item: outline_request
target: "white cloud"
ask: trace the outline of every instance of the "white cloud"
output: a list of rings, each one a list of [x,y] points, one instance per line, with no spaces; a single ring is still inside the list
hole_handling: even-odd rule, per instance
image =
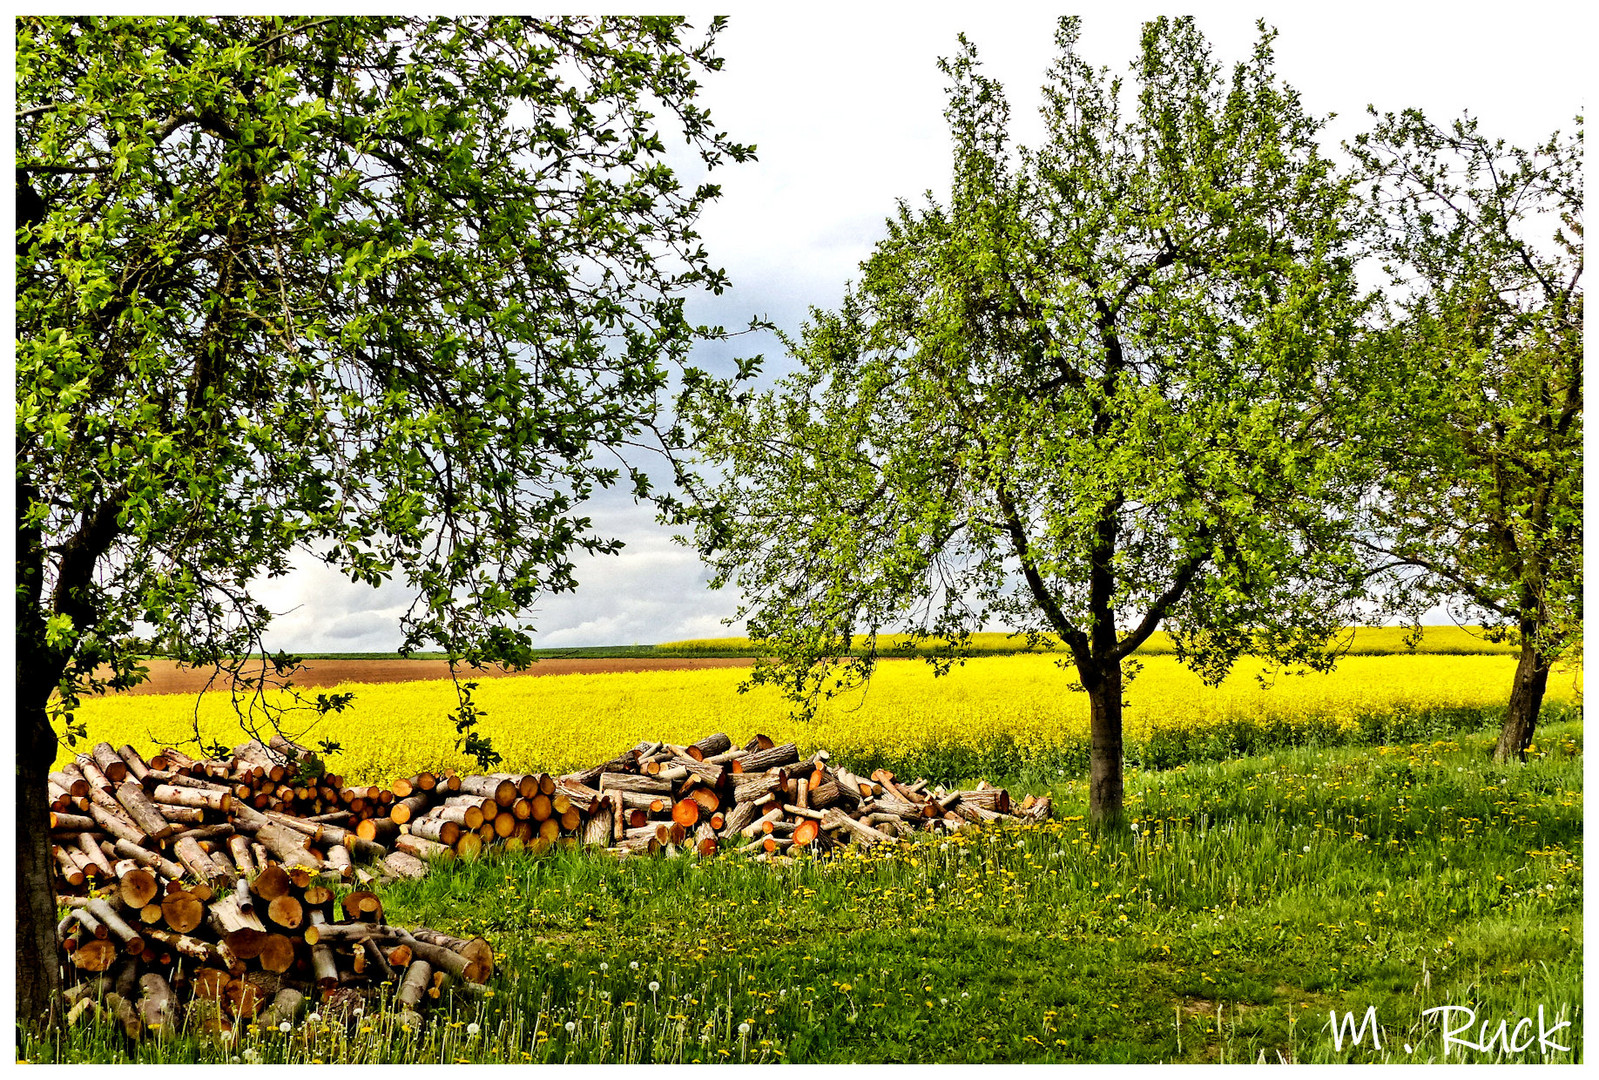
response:
[[[701,80],[717,128],[758,146],[759,162],[719,170],[725,196],[705,212],[700,228],[713,261],[727,270],[734,287],[721,297],[695,299],[691,316],[737,329],[758,313],[795,332],[810,305],[835,305],[901,197],[917,203],[924,191],[947,188],[949,170],[938,56],[951,54],[962,29],[976,42],[986,70],[1006,85],[1017,142],[1039,142],[1038,88],[1053,53],[1054,16],[1037,5],[924,5],[912,8],[853,5],[739,6],[717,48],[727,67]],[[1327,149],[1362,128],[1367,102],[1387,111],[1417,105],[1440,119],[1471,109],[1489,132],[1525,145],[1571,125],[1589,79],[1582,20],[1558,5],[1486,9],[1367,3],[1330,7],[1274,5],[1266,20],[1278,28],[1277,69],[1315,114],[1337,112]],[[641,643],[726,633],[718,620],[736,608],[736,597],[705,589],[706,575],[692,552],[675,546],[650,512],[612,496],[597,505],[596,524],[628,542],[622,555],[582,560],[577,594],[544,599],[536,615],[541,647]],[[362,651],[394,648],[408,596],[396,586],[374,592],[304,562],[294,575],[266,590],[274,607],[299,607],[276,624],[269,640],[293,651]],[[1139,23],[1163,10],[1146,5],[1126,5],[1085,15],[1081,48],[1090,61],[1124,73],[1137,50]],[[1259,5],[1187,4],[1227,64],[1248,56]],[[723,368],[731,356],[765,352],[770,372],[783,369],[775,342],[765,336],[704,348],[697,361]]]

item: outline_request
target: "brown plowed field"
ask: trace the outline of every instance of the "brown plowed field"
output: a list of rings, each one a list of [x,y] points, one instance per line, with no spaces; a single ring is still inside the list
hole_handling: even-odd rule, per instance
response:
[[[292,679],[297,687],[325,687],[347,682],[380,683],[443,679],[449,678],[449,665],[443,660],[311,660]],[[520,674],[537,676],[582,673],[593,674],[669,670],[685,670],[748,666],[754,661],[746,658],[683,658],[613,659],[541,659],[521,673],[492,668],[480,670],[460,669],[460,677],[464,680]],[[148,680],[126,693],[141,694],[197,693],[212,679],[212,672],[180,667],[171,661],[150,660]],[[227,689],[225,678],[219,677],[212,689]]]

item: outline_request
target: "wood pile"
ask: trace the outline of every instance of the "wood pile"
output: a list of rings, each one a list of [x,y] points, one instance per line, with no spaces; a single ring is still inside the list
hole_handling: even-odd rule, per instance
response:
[[[949,791],[920,780],[906,784],[884,769],[863,777],[832,761],[825,749],[803,757],[797,747],[758,735],[740,748],[720,733],[686,746],[645,742],[595,767],[568,774],[413,775],[382,786],[346,785],[307,750],[279,737],[238,747],[224,760],[197,760],[167,748],[146,761],[135,749],[101,743],[49,778],[58,894],[80,894],[118,879],[131,863],[173,882],[187,880],[228,888],[270,860],[364,886],[381,877],[421,878],[432,861],[474,856],[490,845],[541,853],[555,847],[596,846],[621,854],[692,850],[703,857],[726,849],[767,854],[892,843],[907,833],[982,825],[1009,818],[1043,820],[1050,815],[1050,800],[1029,798],[1014,807],[1007,791],[980,782],[973,790]]]
[[[143,860],[120,858],[111,866],[102,895],[63,898],[68,913],[57,928],[70,984],[66,992],[67,1020],[74,1024],[86,1015],[117,1024],[130,1038],[187,1028],[223,1035],[252,1020],[267,1029],[292,1022],[309,1001],[348,1006],[378,994],[385,982],[396,988],[394,1002],[403,1020],[421,1026],[420,1010],[450,987],[476,994],[493,972],[492,951],[484,939],[462,940],[424,928],[406,929],[386,924],[381,901],[372,891],[357,889],[337,895],[329,883],[337,878],[242,851],[230,874],[206,877],[151,849]]]
[[[1048,798],[1013,804],[1006,790],[980,783],[973,790],[949,791],[921,780],[905,784],[884,769],[858,776],[819,751],[809,755],[759,735],[740,748],[718,733],[687,746],[646,742],[592,768],[568,774],[413,775],[383,786],[347,785],[310,752],[280,737],[243,744],[223,759],[198,760],[168,748],[146,759],[132,747],[101,743],[49,777],[56,891],[70,911],[59,927],[64,961],[81,979],[69,993],[72,1014],[107,1013],[131,1034],[173,1022],[183,1002],[195,1002],[206,1025],[221,1031],[246,1018],[280,1023],[316,993],[325,999],[391,981],[403,1012],[414,1013],[451,981],[468,989],[486,980],[492,967],[487,943],[389,927],[370,886],[385,878],[422,878],[433,862],[476,855],[489,845],[540,853],[557,846],[601,848],[615,854],[737,851],[775,858],[793,852],[891,845],[912,832],[962,829],[1008,819],[1045,820],[1051,812]]]

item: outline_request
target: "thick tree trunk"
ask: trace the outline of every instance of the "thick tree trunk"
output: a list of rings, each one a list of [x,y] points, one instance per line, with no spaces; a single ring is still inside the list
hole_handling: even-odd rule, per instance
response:
[[[1095,827],[1118,827],[1123,817],[1122,677],[1119,663],[1111,660],[1100,679],[1084,683],[1090,695],[1091,735],[1089,789],[1089,820]]]
[[[1524,630],[1521,657],[1516,671],[1508,708],[1495,754],[1495,761],[1525,760],[1527,747],[1531,745],[1548,680],[1550,661],[1539,654],[1531,640],[1532,632]]]
[[[17,865],[16,992],[18,1024],[37,1030],[52,1021],[59,1006],[62,984],[56,935],[56,904],[51,881],[52,864],[46,779],[56,753],[57,741],[40,696],[19,685],[17,727],[16,851]]]

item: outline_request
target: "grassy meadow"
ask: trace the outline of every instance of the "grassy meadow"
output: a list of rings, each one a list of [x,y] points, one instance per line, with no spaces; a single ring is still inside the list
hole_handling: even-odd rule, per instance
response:
[[[103,1028],[75,1028],[58,1041],[24,1043],[20,1056],[33,1061],[249,1062],[1266,1062],[1582,1061],[1582,723],[1548,715],[1527,765],[1492,765],[1492,728],[1389,744],[1272,748],[1256,755],[1130,771],[1127,802],[1138,829],[1113,837],[1090,833],[1081,778],[1057,778],[1044,785],[1057,802],[1054,821],[922,840],[891,853],[762,864],[740,857],[617,860],[574,852],[450,864],[423,881],[384,889],[390,920],[488,936],[500,955],[491,998],[465,1001],[421,1032],[403,1030],[382,1006],[360,1017],[307,1019],[290,1033],[252,1031],[226,1046],[188,1036],[130,1047]],[[1445,1044],[1436,1007],[1470,1008],[1472,1030],[1456,1036],[1480,1047],[1502,1024],[1520,1053]],[[1370,1007],[1381,1027],[1376,1037],[1336,1039],[1328,1012],[1362,1018]],[[1549,1043],[1536,1040],[1540,1008]]]

